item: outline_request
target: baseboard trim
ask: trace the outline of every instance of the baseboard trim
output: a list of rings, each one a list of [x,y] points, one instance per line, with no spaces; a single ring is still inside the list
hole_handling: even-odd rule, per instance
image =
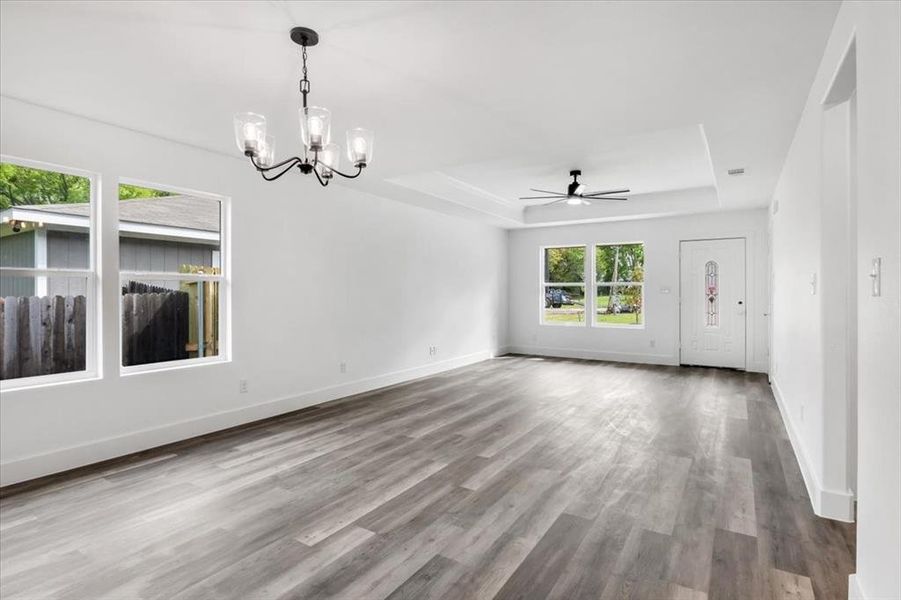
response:
[[[860,585],[859,580],[855,572],[849,576],[849,600],[868,600],[864,593]]]
[[[825,518],[847,522],[854,522],[854,495],[847,491],[823,488],[809,459],[801,439],[785,403],[784,397],[775,377],[770,377],[771,387],[784,423],[794,452],[799,464],[802,475],[814,513]]]
[[[553,347],[535,346],[509,346],[505,349],[510,353],[565,358],[646,364],[669,365],[674,366],[678,365],[678,358],[668,354],[655,354],[612,352],[602,352],[589,350]]]
[[[0,487],[7,486],[97,463],[275,416],[337,399],[373,391],[484,361],[500,354],[500,350],[486,350],[445,360],[297,394],[170,424],[136,431],[58,450],[11,460],[0,463]]]

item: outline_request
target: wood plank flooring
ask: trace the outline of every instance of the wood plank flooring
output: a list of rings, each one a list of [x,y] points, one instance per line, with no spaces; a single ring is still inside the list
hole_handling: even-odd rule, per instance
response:
[[[712,369],[646,366],[514,356],[504,357],[389,389],[331,403],[77,472],[0,499],[0,594],[3,598],[142,599],[425,599],[636,599],[847,598],[847,575],[853,571],[854,527],[813,516],[793,451],[764,376]]]

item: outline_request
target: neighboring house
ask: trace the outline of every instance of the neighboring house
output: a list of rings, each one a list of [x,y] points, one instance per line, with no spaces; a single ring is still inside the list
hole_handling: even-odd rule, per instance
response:
[[[120,271],[178,272],[182,265],[207,266],[219,265],[220,233],[220,202],[210,199],[180,195],[172,196],[123,200],[119,202]],[[0,265],[7,267],[87,268],[89,259],[88,234],[90,204],[82,203],[14,206],[0,212]],[[66,278],[13,278],[4,273],[0,278],[0,296],[84,295],[84,281]],[[178,283],[154,281],[156,285],[178,288]]]

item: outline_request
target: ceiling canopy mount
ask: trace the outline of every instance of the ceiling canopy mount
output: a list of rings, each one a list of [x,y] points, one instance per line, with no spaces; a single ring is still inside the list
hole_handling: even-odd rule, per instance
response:
[[[305,27],[295,27],[291,29],[290,34],[291,39],[297,44],[303,47],[311,47],[317,45],[319,41],[319,35],[315,30]]]

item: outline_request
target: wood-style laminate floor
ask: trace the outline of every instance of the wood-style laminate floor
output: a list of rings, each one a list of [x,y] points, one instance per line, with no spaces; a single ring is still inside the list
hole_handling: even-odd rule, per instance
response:
[[[342,400],[72,475],[0,500],[0,597],[13,598],[131,599],[230,598],[454,599],[461,598],[649,599],[846,598],[847,576],[853,570],[854,528],[814,516],[785,430],[764,376],[712,369],[645,366],[522,357],[505,357],[364,396]]]

